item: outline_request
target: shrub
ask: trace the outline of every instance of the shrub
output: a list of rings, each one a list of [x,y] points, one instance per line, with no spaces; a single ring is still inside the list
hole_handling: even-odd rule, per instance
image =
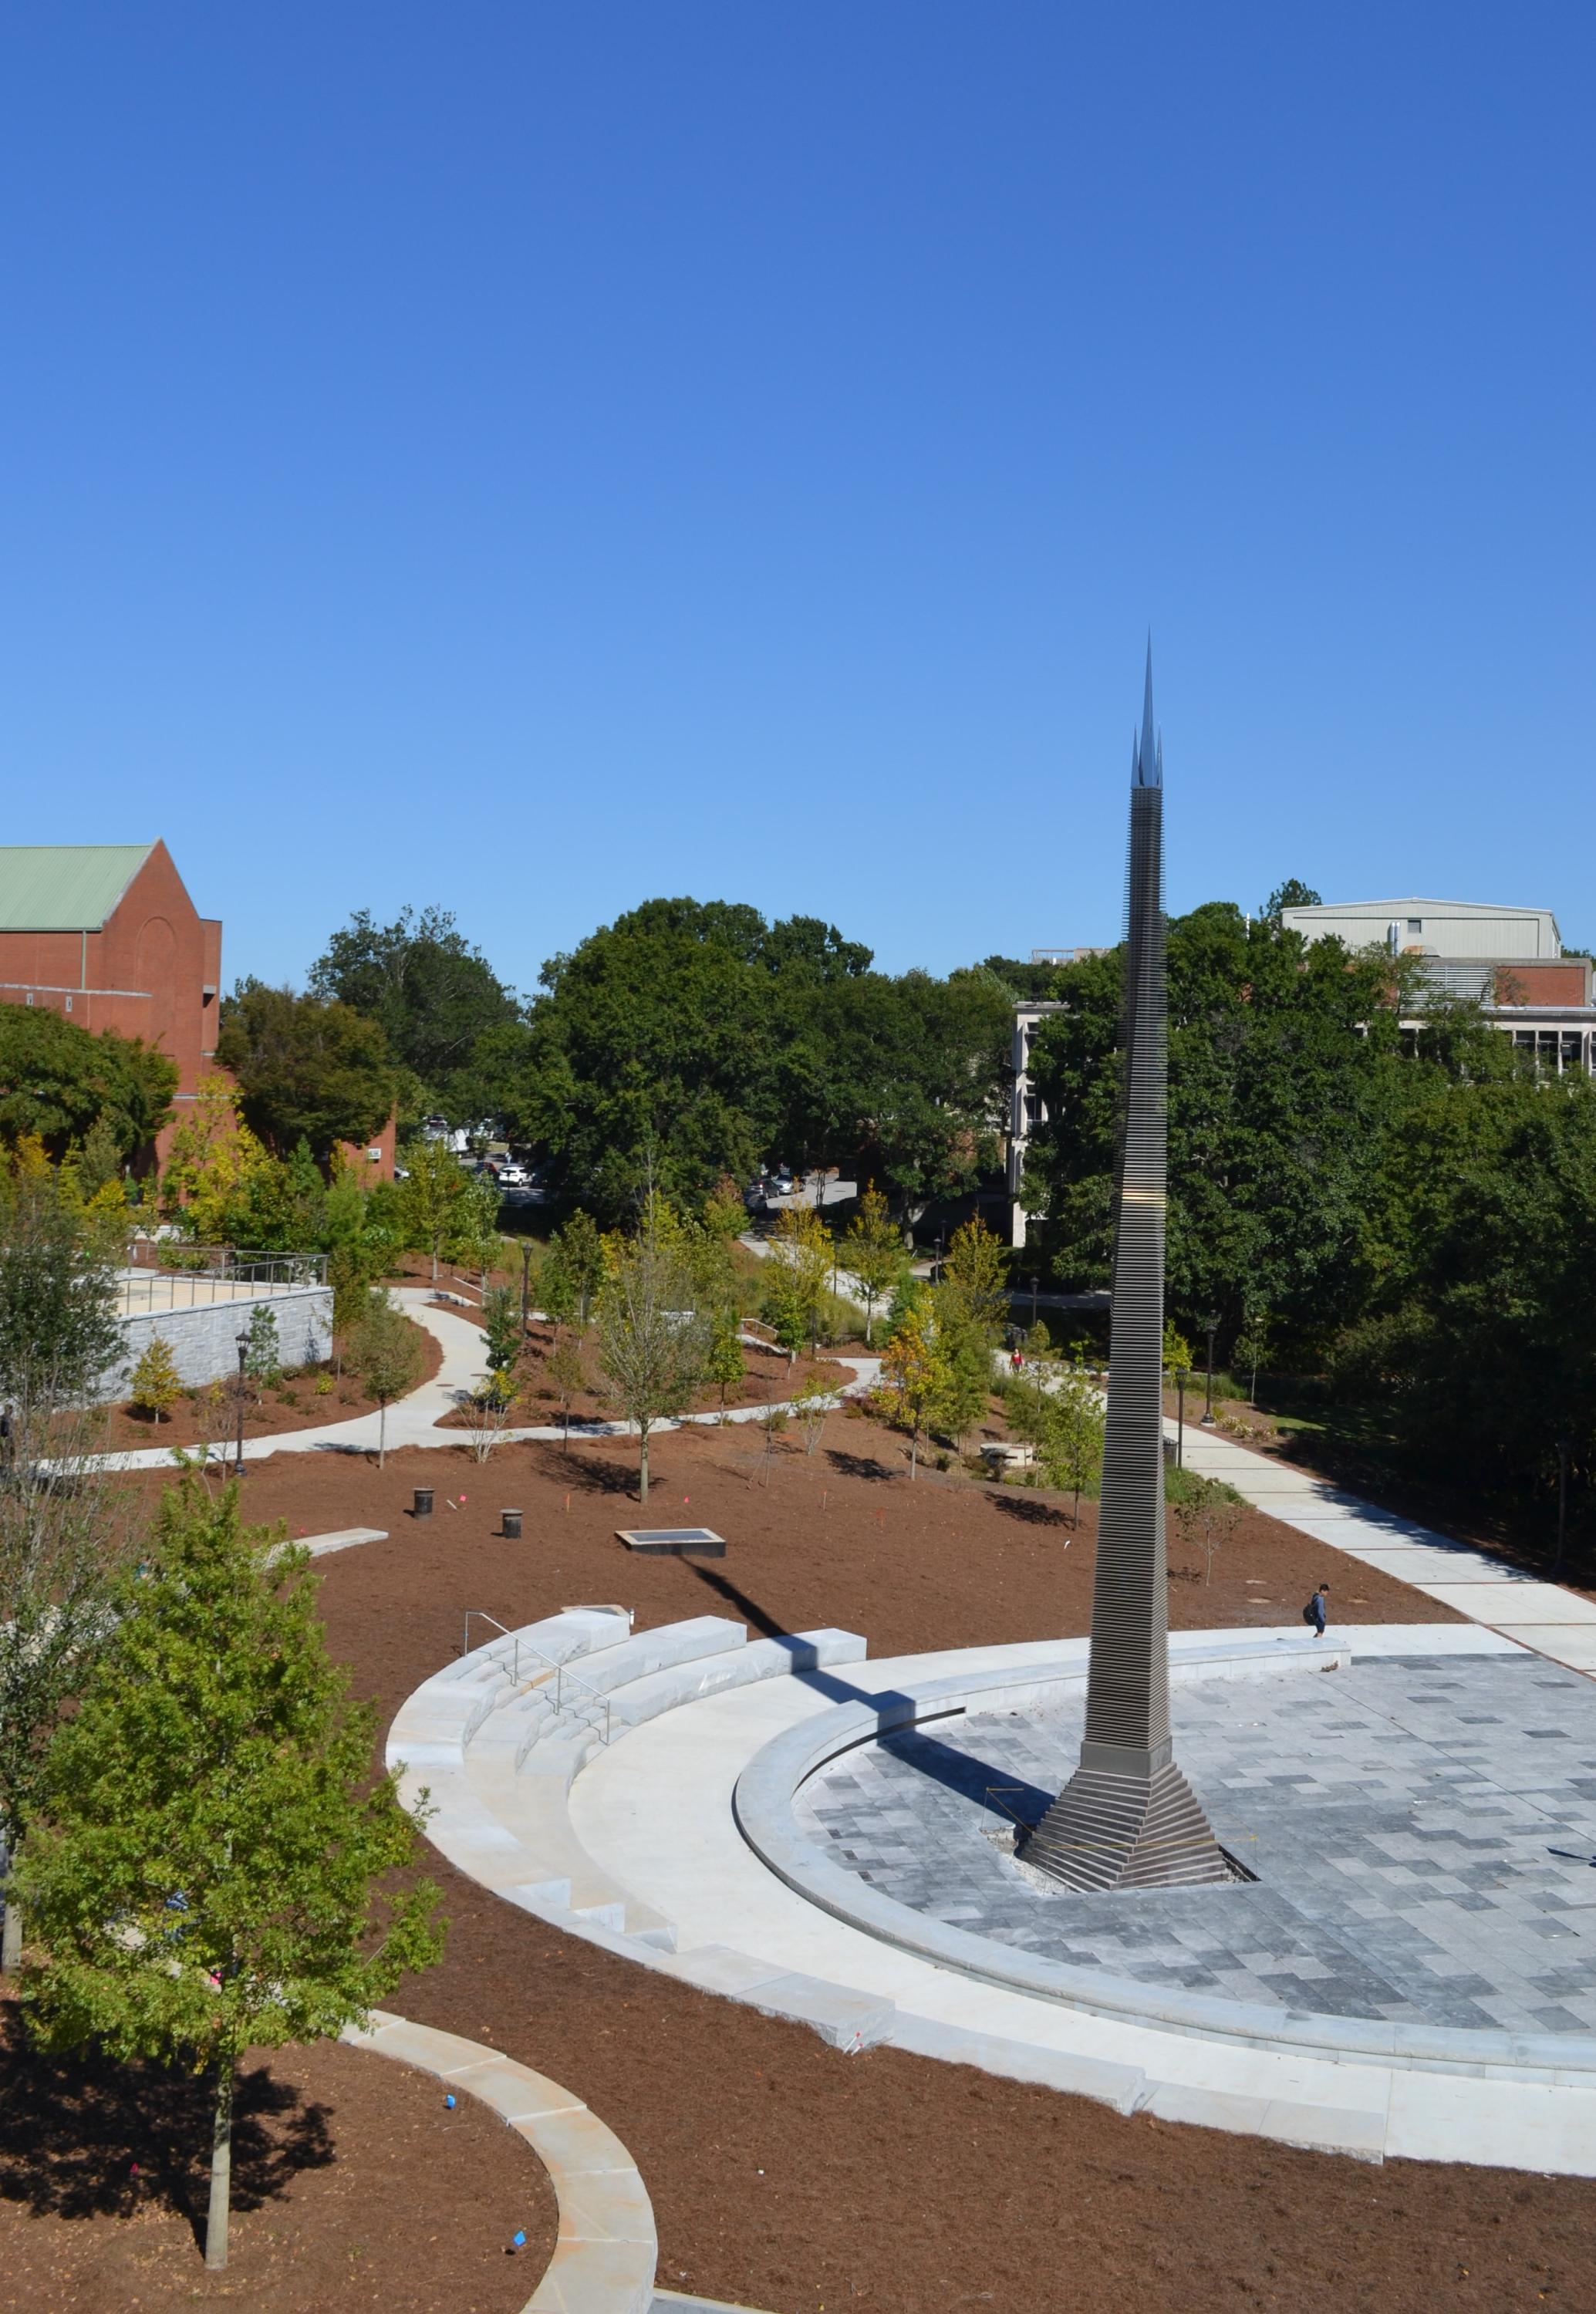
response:
[[[134,1369],[131,1386],[131,1402],[139,1410],[148,1412],[158,1425],[184,1390],[170,1349],[163,1338],[157,1334],[152,1336]]]

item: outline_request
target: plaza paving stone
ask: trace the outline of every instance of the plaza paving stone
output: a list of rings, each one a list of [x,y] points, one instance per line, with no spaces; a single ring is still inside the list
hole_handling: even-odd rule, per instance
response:
[[[1257,1877],[1228,1887],[1082,1895],[1041,1885],[1013,1860],[1012,1826],[1035,1821],[1073,1768],[1080,1736],[1080,1707],[954,1719],[852,1751],[807,1784],[798,1797],[799,1824],[836,1860],[899,1903],[1034,1954],[1159,1985],[1332,2015],[1456,2027],[1587,2034],[1596,2030],[1596,1684],[1534,1656],[1488,1656],[1459,1661],[1426,1657],[1364,1661],[1306,1683],[1229,1682],[1177,1686],[1173,1698],[1177,1754],[1226,1850]]]

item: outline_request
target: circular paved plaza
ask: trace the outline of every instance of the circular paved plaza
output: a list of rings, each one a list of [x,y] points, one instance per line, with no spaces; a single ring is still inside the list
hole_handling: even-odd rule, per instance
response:
[[[1098,1969],[1153,1986],[1324,2015],[1477,2030],[1587,2035],[1596,2025],[1596,1685],[1532,1656],[1362,1660],[1322,1675],[1199,1682],[1173,1691],[1177,1754],[1225,1848],[1253,1877],[1227,1887],[1085,1895],[1057,1888],[1015,1861],[1015,1829],[1035,1821],[1073,1768],[1081,1735],[1081,1698],[1025,1710],[961,1717],[882,1737],[844,1753],[805,1783],[795,1802],[799,1826],[830,1858],[898,1903],[1036,1957]]]

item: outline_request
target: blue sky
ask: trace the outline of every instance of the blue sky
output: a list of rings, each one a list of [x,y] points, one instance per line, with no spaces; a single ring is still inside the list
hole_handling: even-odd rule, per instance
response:
[[[936,0],[544,4],[13,4],[0,13],[0,710],[9,842],[167,837],[200,908],[225,919],[225,971],[296,978],[351,909],[440,902],[523,988],[550,955],[648,894],[687,891],[830,917],[893,968],[1115,936],[1120,906],[1124,788],[1151,623],[1168,784],[1170,905],[1259,897],[1289,873],[1338,898],[1406,892],[1554,905],[1566,937],[1596,939],[1592,899],[1592,86],[1596,17],[1587,5],[958,7]]]

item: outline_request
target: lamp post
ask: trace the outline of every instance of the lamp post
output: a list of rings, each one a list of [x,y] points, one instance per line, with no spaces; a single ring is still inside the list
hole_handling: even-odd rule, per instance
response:
[[[236,1339],[238,1360],[236,1384],[237,1410],[235,1477],[242,1479],[244,1470],[244,1418],[246,1391],[246,1363],[250,1342],[249,1333],[240,1332]]]
[[[1207,1335],[1206,1387],[1205,1406],[1200,1426],[1212,1428],[1216,1425],[1212,1409],[1212,1390],[1215,1335],[1221,1320],[1215,1313],[1200,1320]]]
[[[1177,1468],[1184,1468],[1184,1402],[1185,1391],[1190,1377],[1187,1368],[1180,1367],[1176,1370],[1175,1378],[1177,1398],[1177,1431],[1176,1463]]]

